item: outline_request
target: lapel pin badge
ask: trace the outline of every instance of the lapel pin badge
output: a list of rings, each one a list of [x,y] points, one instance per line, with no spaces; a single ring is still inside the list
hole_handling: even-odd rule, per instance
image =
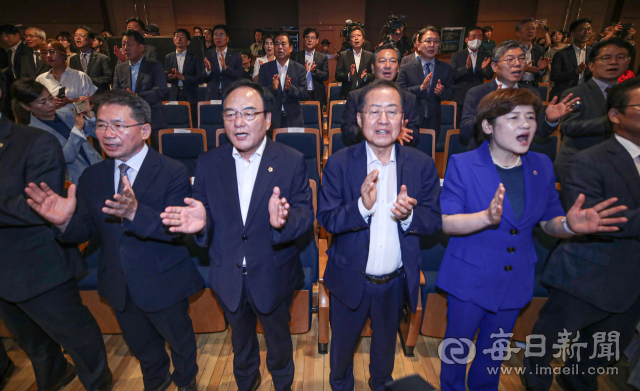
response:
[[[268,172],[273,172],[273,168],[271,167],[269,167],[268,170]]]
[[[538,174],[536,170],[534,170],[533,173],[535,175],[537,175]]]

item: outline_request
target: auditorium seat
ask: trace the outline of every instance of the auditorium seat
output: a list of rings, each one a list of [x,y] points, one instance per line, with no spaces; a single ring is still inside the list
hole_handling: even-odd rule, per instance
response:
[[[434,159],[435,159],[436,144],[435,146],[436,135],[435,131],[431,129],[419,129],[420,135],[420,141],[417,147],[417,149],[425,153]]]
[[[533,141],[529,149],[530,151],[541,153],[548,156],[553,163],[557,156],[559,150],[560,144],[559,132],[556,131],[552,134],[546,137],[541,137],[535,136]]]
[[[207,100],[206,99],[207,83],[205,83],[199,85],[197,90],[198,102],[202,102]]]
[[[550,83],[539,83],[538,89],[540,93],[540,95],[543,101],[547,102],[549,101],[550,87]]]
[[[159,152],[164,155],[182,162],[187,168],[190,177],[194,177],[198,158],[200,154],[207,151],[207,140],[205,131],[203,129],[188,128],[184,129],[163,129],[158,132],[159,146]]]
[[[316,101],[305,101],[301,103],[301,109],[302,109],[304,128],[315,128],[319,130],[322,135],[322,113],[320,103]]]
[[[222,101],[212,101],[198,102],[198,128],[206,130],[206,134],[208,145],[216,145],[215,133],[217,129],[224,128],[224,124],[222,116]]]
[[[327,90],[328,103],[329,105],[332,101],[337,100],[340,98],[341,88],[342,83],[340,82],[339,82],[328,83]]]
[[[318,129],[302,128],[279,128],[273,130],[273,140],[289,146],[303,153],[306,162],[309,178],[315,181],[316,183],[320,183],[320,160],[322,156],[320,152],[320,134]]]
[[[328,129],[341,128],[341,123],[342,116],[344,109],[344,105],[347,100],[336,100],[331,102],[329,106],[328,119]]]
[[[221,145],[229,143],[230,141],[228,137],[224,128],[222,128],[216,130],[216,137],[215,135],[216,143],[216,147],[218,147]]]
[[[193,128],[190,103],[185,101],[162,101],[162,110],[164,115],[165,123],[167,128]]]
[[[348,146],[343,137],[340,128],[334,128],[330,129],[328,138],[329,142],[328,151],[328,156],[330,156],[334,153],[344,148],[347,148]]]
[[[436,152],[444,152],[445,148],[446,138],[446,134],[449,129],[457,129],[457,111],[458,109],[456,101],[441,101],[441,120],[440,129],[436,131],[438,139],[436,146]]]
[[[446,170],[449,160],[451,156],[458,153],[462,153],[467,151],[467,147],[461,143],[460,138],[460,129],[449,129],[446,133],[446,139],[445,146],[442,173],[443,177],[447,176],[446,175]]]

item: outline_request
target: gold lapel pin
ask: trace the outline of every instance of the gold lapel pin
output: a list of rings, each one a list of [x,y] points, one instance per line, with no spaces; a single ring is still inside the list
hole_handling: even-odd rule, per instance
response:
[[[273,168],[271,167],[269,167],[268,170],[268,172],[273,172]]]
[[[537,175],[538,174],[536,170],[534,170],[533,173],[535,175]]]

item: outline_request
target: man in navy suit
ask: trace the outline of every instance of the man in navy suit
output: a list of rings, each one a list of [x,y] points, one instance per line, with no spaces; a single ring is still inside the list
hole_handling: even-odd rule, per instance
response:
[[[536,34],[537,21],[531,18],[520,21],[515,28],[517,40],[523,47],[526,58],[526,62],[523,68],[524,73],[522,77],[521,84],[525,84],[537,88],[539,84],[539,79],[546,74],[550,59],[544,57],[544,49],[538,45],[534,45]]]
[[[412,93],[417,97],[418,103],[422,108],[423,117],[421,119],[420,128],[433,129],[436,133],[436,141],[440,132],[441,109],[440,104],[442,100],[449,100],[453,93],[453,72],[450,65],[435,58],[440,46],[440,38],[438,30],[432,26],[428,26],[419,31],[418,40],[419,44],[418,51],[421,55],[415,61],[401,70],[398,77],[398,84],[401,89]]]
[[[467,142],[468,150],[474,150],[486,140],[484,133],[476,128],[477,116],[477,109],[480,102],[486,95],[500,88],[528,88],[539,95],[538,89],[525,84],[520,84],[527,60],[522,45],[514,40],[507,40],[494,48],[491,58],[491,66],[496,75],[496,80],[471,88],[466,95],[460,130],[460,134],[463,142]],[[560,118],[571,111],[571,107],[578,99],[570,100],[571,96],[568,96],[559,103],[557,98],[553,99],[544,111],[538,114],[536,136],[544,137],[550,134],[557,128]]]
[[[45,184],[40,186],[30,183],[26,193],[30,196],[29,205],[57,228],[60,241],[82,243],[95,236],[100,237],[101,247],[98,276],[98,293],[109,300],[129,348],[140,362],[145,390],[164,391],[173,381],[180,391],[196,391],[197,349],[191,319],[188,313],[189,305],[188,297],[203,288],[203,281],[183,243],[183,235],[168,232],[162,223],[160,214],[167,206],[183,204],[183,200],[191,195],[191,186],[186,167],[176,161],[163,156],[148,147],[144,141],[150,136],[150,107],[141,97],[121,91],[112,91],[103,94],[98,114],[96,132],[103,151],[111,158],[88,168],[80,178],[78,186],[71,185],[67,198],[60,197]],[[170,373],[170,360],[165,350],[165,342],[171,346],[174,373]]]
[[[326,88],[323,81],[328,80],[329,74],[327,56],[315,50],[319,37],[317,29],[312,26],[304,30],[305,50],[295,53],[292,57],[293,60],[305,66],[306,74],[306,82],[309,93],[309,100],[318,101],[322,106],[326,106],[327,102],[326,93]]]
[[[324,277],[325,283],[331,293],[331,316],[332,332],[330,366],[330,384],[333,391],[350,391],[354,389],[353,358],[363,328],[369,318],[374,331],[371,342],[370,374],[369,385],[372,391],[384,391],[384,384],[392,380],[397,330],[407,292],[411,310],[415,312],[419,295],[420,265],[421,261],[419,235],[429,235],[441,228],[439,181],[433,160],[421,152],[395,143],[402,126],[402,94],[395,83],[385,80],[375,82],[367,91],[358,108],[358,122],[367,141],[343,150],[330,156],[324,172],[322,190],[320,194],[317,217],[320,224],[333,235],[331,246],[327,252],[329,259]]]
[[[216,25],[213,30],[213,38],[214,46],[205,52],[204,67],[205,67],[204,80],[208,84],[206,94],[206,100],[218,100],[222,98],[224,91],[230,87],[234,82],[242,77],[243,71],[241,55],[228,48],[229,36],[227,25]]]
[[[590,19],[584,18],[573,21],[568,29],[572,40],[572,44],[559,51],[554,55],[551,70],[550,78],[553,83],[553,87],[550,93],[551,97],[562,96],[563,92],[570,88],[586,83],[592,77],[592,73],[588,66],[590,55],[592,48],[587,45],[587,41],[591,39],[592,29]]]
[[[411,146],[416,146],[419,142],[419,127],[421,115],[421,109],[417,104],[417,100],[414,94],[402,90],[403,100],[402,110],[405,118],[402,124],[402,129],[398,137],[397,141],[402,144],[406,143]],[[341,131],[345,139],[352,143],[357,143],[365,139],[357,122],[357,112],[359,105],[367,91],[367,87],[352,91],[348,95],[341,121]],[[394,81],[398,73],[398,65],[400,61],[400,52],[393,44],[386,44],[377,48],[374,54],[374,58],[372,64],[372,71],[377,80],[383,80]]]
[[[176,46],[176,51],[170,53],[165,56],[165,69],[167,69],[167,80],[171,85],[169,99],[172,101],[186,101],[190,103],[192,120],[193,124],[197,124],[197,120],[198,86],[201,82],[204,65],[202,60],[197,56],[187,50],[190,43],[191,36],[187,29],[177,29],[174,33],[173,41]]]
[[[275,99],[271,121],[273,128],[300,127],[304,126],[300,101],[308,99],[309,93],[307,86],[306,70],[304,66],[294,61],[290,61],[291,47],[288,34],[281,31],[274,36],[275,55],[276,59],[261,66],[259,73],[259,84],[269,90],[273,95]]]
[[[312,193],[310,188],[304,157],[301,153],[267,138],[266,133],[270,126],[272,106],[276,104],[269,90],[247,80],[239,80],[226,92],[223,104],[223,116],[226,132],[231,142],[201,155],[198,162],[194,187],[194,198],[185,199],[188,207],[170,207],[162,214],[163,222],[174,232],[195,233],[197,242],[204,246],[211,244],[209,254],[211,259],[210,282],[232,330],[232,343],[235,353],[233,365],[235,377],[239,390],[257,390],[261,385],[259,347],[256,331],[257,320],[262,323],[268,348],[266,362],[277,391],[290,390],[294,376],[293,352],[289,326],[291,305],[294,291],[302,287],[304,276],[295,240],[313,225]]]

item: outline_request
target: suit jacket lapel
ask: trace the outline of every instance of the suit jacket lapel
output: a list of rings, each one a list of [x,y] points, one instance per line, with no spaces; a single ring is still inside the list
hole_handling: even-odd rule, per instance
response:
[[[416,195],[413,180],[413,170],[410,164],[406,164],[408,156],[402,149],[399,144],[395,144],[396,158],[397,182],[397,192],[399,195],[402,184],[407,186],[407,193],[411,196],[415,197]]]
[[[242,224],[242,218],[238,190],[237,172],[235,160],[232,155],[233,147],[229,148],[229,152],[223,155],[219,170],[217,170],[221,184],[221,188],[229,190],[224,192],[227,199],[227,204],[234,215],[234,220],[235,220]]]
[[[571,43],[567,48],[567,53],[574,69],[578,67],[577,58],[575,53],[575,49]],[[587,56],[587,60],[588,62],[588,58]]]
[[[624,181],[633,195],[634,199],[640,200],[640,176],[638,175],[638,171],[633,160],[627,150],[619,143],[615,137],[612,137],[606,141],[608,143],[609,159],[612,163],[612,164],[618,172],[624,179]]]
[[[602,115],[606,115],[607,111],[606,110],[606,102],[602,93],[599,87],[594,80],[589,80],[586,84],[586,86],[589,90],[589,95],[593,97],[593,99],[597,102],[596,107],[600,109],[602,113]]]
[[[140,199],[153,181],[160,170],[158,168],[160,161],[158,154],[155,150],[149,148],[146,156],[134,181],[133,188],[136,198]]]
[[[349,167],[349,180],[353,194],[358,198],[360,194],[360,188],[364,181],[367,175],[367,164],[366,141],[362,142],[349,153],[349,161],[347,167]]]
[[[89,57],[89,59],[87,65],[87,74],[89,74],[94,66],[95,66],[96,58],[96,53],[94,52],[93,51]],[[82,53],[81,53],[77,55],[80,56],[82,56]],[[80,60],[80,65],[82,63]],[[80,59],[81,59],[81,57],[79,58]]]
[[[276,148],[272,140],[268,139],[260,162],[251,198],[245,224],[245,229],[249,226],[260,205],[265,193],[271,194],[273,187],[271,184],[275,176],[274,172],[279,172],[278,167],[278,160],[274,149]]]
[[[136,79],[136,90],[140,86],[140,82],[143,75],[146,72],[148,63],[145,59],[144,55],[141,60],[140,65]]]
[[[1,116],[0,119],[0,159],[5,151],[9,147],[10,143],[11,129],[12,123],[5,116]]]
[[[422,66],[422,62],[419,57],[414,60],[414,61],[413,65],[415,74],[419,81],[420,80],[424,80],[426,76],[425,77],[424,71]]]

